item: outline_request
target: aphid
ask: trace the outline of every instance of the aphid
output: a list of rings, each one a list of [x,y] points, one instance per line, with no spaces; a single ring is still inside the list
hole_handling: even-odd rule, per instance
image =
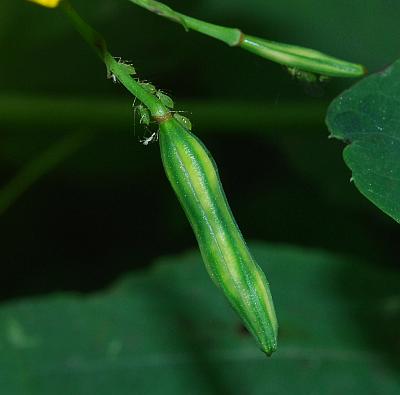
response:
[[[174,117],[173,117],[160,123],[159,135],[161,156],[166,174],[188,218],[197,239],[205,265],[212,279],[222,290],[232,306],[240,316],[248,329],[257,340],[262,350],[269,355],[277,349],[277,331],[278,327],[269,286],[264,274],[253,258],[236,223],[225,196],[214,161],[203,143]]]
[[[149,137],[144,139],[140,140],[141,143],[146,146],[150,143],[153,142],[158,141],[158,132],[153,132]]]
[[[117,81],[118,81],[116,76],[109,70],[107,72],[107,79],[111,79],[113,83],[117,83]]]
[[[140,82],[140,85],[150,93],[153,94],[155,94],[157,91],[156,87],[152,84],[148,82]]]
[[[287,70],[291,76],[301,81],[308,82],[308,83],[325,82],[331,79],[329,78],[331,77],[324,75],[319,75],[309,72],[292,67],[287,67]]]
[[[318,77],[316,74],[309,72],[304,71],[293,67],[288,67],[287,69],[290,75],[295,78],[301,81],[304,81],[310,83],[314,83],[318,81]]]
[[[136,73],[135,69],[131,63],[121,60],[123,59],[119,57],[115,57],[115,60],[117,60],[119,66],[120,66],[125,69],[125,73],[126,72],[130,75],[135,75]],[[112,83],[117,83],[118,80],[115,74],[108,68],[107,71],[107,78],[112,80],[114,82]]]
[[[129,75],[135,75],[136,73],[136,71],[133,65],[129,63],[125,63],[121,61],[119,62],[118,62],[125,70]]]
[[[133,65],[130,61],[124,60],[120,57],[114,57],[114,58],[118,63],[119,65],[123,66],[130,75],[132,75],[136,74],[136,71]]]
[[[163,105],[171,109],[175,108],[174,107],[174,103],[170,96],[166,95],[165,93],[160,90],[159,89],[156,93],[156,95]]]
[[[181,115],[177,113],[175,113],[174,116],[175,119],[184,127],[190,131],[192,129],[192,125],[190,119],[185,116]]]
[[[152,94],[155,94],[158,99],[160,100],[163,105],[170,109],[174,109],[174,103],[170,96],[169,96],[162,91],[157,89],[154,85],[148,82],[139,82],[142,87]]]
[[[139,112],[139,120],[140,124],[143,124],[148,126],[150,124],[151,118],[149,110],[144,106],[144,105],[140,104],[134,108]]]
[[[319,75],[319,82],[325,82],[330,80],[331,78],[331,77],[324,75]]]

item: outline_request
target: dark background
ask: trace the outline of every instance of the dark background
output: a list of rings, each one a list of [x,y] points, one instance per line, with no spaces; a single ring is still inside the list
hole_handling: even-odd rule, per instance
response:
[[[64,136],[80,130],[93,136],[91,141],[42,177],[0,217],[0,298],[5,299],[60,290],[92,291],[105,286],[124,273],[150,264],[155,257],[192,248],[197,245],[188,223],[164,175],[157,143],[146,147],[138,142],[147,132],[133,119],[132,98],[122,87],[107,80],[104,66],[76,33],[60,12],[47,10],[24,1],[3,0],[0,5],[0,186],[6,184],[26,164]],[[351,176],[342,159],[343,143],[329,139],[324,117],[329,102],[355,80],[336,80],[317,85],[308,85],[292,79],[282,67],[194,32],[185,33],[183,28],[137,7],[125,0],[73,1],[85,18],[104,35],[113,54],[132,61],[140,78],[151,81],[173,97],[178,109],[188,111],[195,132],[211,151],[218,165],[225,191],[245,238],[316,247],[360,256],[380,265],[399,265],[398,225],[365,199],[349,181]],[[400,3],[388,0],[343,1],[247,0],[198,0],[189,2],[169,1],[169,5],[185,13],[216,23],[240,27],[243,31],[266,38],[314,48],[345,59],[365,64],[371,73],[382,69],[400,56],[400,27],[398,20]]]

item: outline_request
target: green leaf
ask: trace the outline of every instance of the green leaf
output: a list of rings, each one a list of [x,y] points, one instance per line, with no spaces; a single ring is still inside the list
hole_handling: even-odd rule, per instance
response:
[[[335,99],[331,104],[329,108],[326,122],[333,137],[343,140],[349,144],[344,151],[344,159],[346,163],[353,172],[352,177],[357,187],[363,194],[383,211],[400,223],[400,64],[400,60],[382,72],[374,74],[358,83]]]
[[[398,291],[399,275],[390,272],[319,251],[279,246],[275,247],[260,244],[253,247],[253,252],[270,279],[280,322],[280,347],[271,359],[258,350],[252,337],[247,334],[221,294],[210,281],[197,252],[161,260],[151,270],[130,276],[107,291],[87,297],[70,294],[62,294],[6,303],[0,309],[0,387],[6,395],[51,395],[197,394],[346,394],[399,394],[400,382],[398,373],[400,296]]]

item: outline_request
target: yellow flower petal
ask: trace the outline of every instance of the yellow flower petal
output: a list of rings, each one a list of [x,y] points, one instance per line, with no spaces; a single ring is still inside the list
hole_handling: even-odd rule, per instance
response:
[[[52,8],[53,8],[57,7],[61,1],[62,0],[28,0],[43,6],[45,7]]]

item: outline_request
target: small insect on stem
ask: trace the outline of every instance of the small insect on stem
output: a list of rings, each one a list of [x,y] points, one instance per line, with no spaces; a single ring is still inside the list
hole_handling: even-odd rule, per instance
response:
[[[134,67],[131,63],[127,61],[122,61],[124,60],[120,59],[119,58],[118,63],[122,68],[124,68],[127,73],[132,76],[136,74],[136,71]]]
[[[118,81],[116,76],[110,71],[108,71],[107,74],[107,79],[111,79],[114,84],[118,83],[116,82]]]
[[[150,123],[151,119],[149,110],[144,106],[141,104],[137,106],[136,109],[138,111],[140,118],[139,120],[140,124],[143,124],[148,126]]]
[[[125,61],[120,57],[116,57],[113,59],[117,60],[118,65],[122,70],[123,68],[124,72],[131,76],[136,74],[136,71],[134,67],[129,61]],[[107,79],[112,79],[113,83],[117,83],[119,81],[118,80],[115,74],[108,68],[107,71]]]
[[[161,90],[158,90],[153,84],[149,82],[143,81],[142,82],[138,81],[143,88],[148,92],[151,94],[156,96],[161,102],[164,106],[170,109],[174,109],[174,102],[171,97]]]
[[[170,96],[169,96],[160,90],[159,89],[156,93],[157,98],[160,100],[163,105],[170,109],[173,109],[174,107],[174,103]]]
[[[152,94],[155,94],[157,91],[156,87],[152,84],[148,82],[140,82],[140,85],[147,91]]]
[[[287,67],[287,70],[290,75],[300,81],[311,83],[324,82],[329,80],[330,78],[329,77],[324,75],[320,75],[310,72],[306,71],[293,67]]]
[[[144,139],[140,140],[139,140],[142,144],[146,146],[150,144],[149,143],[158,141],[158,132],[153,132],[150,136]]]
[[[190,131],[192,129],[192,125],[190,119],[185,116],[181,115],[182,114],[175,113],[174,116],[175,119],[185,128]]]

